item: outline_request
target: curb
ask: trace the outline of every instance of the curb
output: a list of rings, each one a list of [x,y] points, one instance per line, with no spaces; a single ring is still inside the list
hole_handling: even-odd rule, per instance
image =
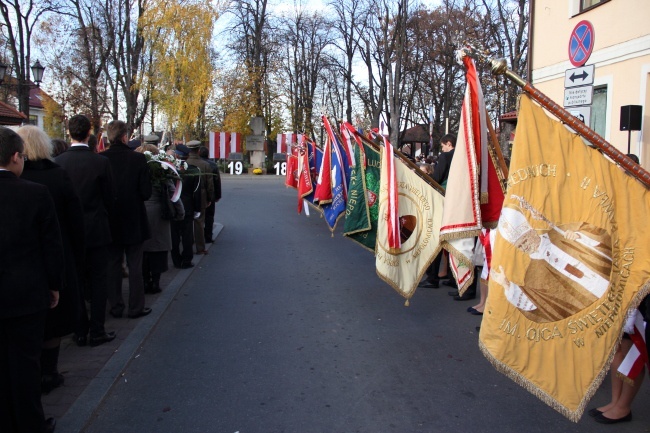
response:
[[[60,433],[77,433],[83,431],[90,421],[94,413],[106,397],[115,383],[122,377],[122,373],[136,355],[142,344],[156,325],[187,280],[202,261],[205,256],[195,256],[195,267],[188,269],[180,269],[174,278],[152,306],[152,313],[141,319],[120,346],[69,409],[57,422],[56,431]],[[216,232],[215,241],[225,226],[216,221],[214,231]]]

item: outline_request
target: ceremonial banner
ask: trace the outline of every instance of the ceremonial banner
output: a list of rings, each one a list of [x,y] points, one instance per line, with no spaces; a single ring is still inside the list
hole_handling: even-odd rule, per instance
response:
[[[397,185],[401,248],[393,253],[388,244],[388,186],[385,181],[387,168],[382,154],[381,169],[381,183],[379,197],[379,212],[376,248],[376,270],[378,275],[408,300],[412,297],[418,284],[426,270],[440,250],[439,241],[439,230],[442,219],[443,196],[415,173],[398,157],[394,162]]]
[[[363,152],[355,152],[357,161],[351,172],[350,186],[348,192],[348,198],[344,228],[344,235],[348,237],[374,253],[376,244],[376,237],[379,208],[379,195],[381,160],[380,152],[362,142],[358,150],[363,149]]]
[[[308,153],[309,171],[310,169],[312,188],[312,192],[303,199],[314,209],[321,213],[322,213],[322,209],[315,203],[314,198],[315,194],[315,190],[314,186],[316,183],[320,167],[322,163],[323,157],[323,153],[321,149],[316,146],[314,142],[307,142],[306,146]]]
[[[492,258],[488,297],[480,332],[480,348],[494,366],[549,405],[573,421],[578,421],[586,406],[606,375],[620,339],[628,310],[637,307],[650,290],[650,240],[647,235],[647,216],[650,212],[650,192],[559,122],[551,119],[524,94],[521,100],[506,196],[497,231]]]
[[[333,197],[332,190],[332,143],[329,138],[324,141],[326,141],[323,151],[323,157],[322,162],[319,167],[318,177],[315,186],[314,202],[317,202],[322,205],[331,202]]]
[[[333,232],[340,217],[343,216],[346,208],[347,195],[347,191],[345,175],[345,171],[347,163],[337,142],[333,142],[330,147],[331,157],[330,156],[331,171],[329,176],[331,183],[331,200],[327,203],[323,204],[323,200],[319,200],[319,205],[322,209],[324,217],[331,231]],[[327,156],[327,149],[324,153],[322,166],[325,167]]]
[[[309,157],[307,143],[304,142],[297,146],[298,158],[298,201],[298,213],[302,213],[303,203],[303,199],[308,196],[313,192],[313,188],[311,175],[309,161]]]
[[[459,131],[454,156],[451,164],[445,197],[445,207],[440,237],[444,241],[442,246],[450,252],[450,267],[456,279],[461,296],[472,283],[474,278],[474,256],[475,237],[480,235],[482,227],[494,228],[502,205],[504,194],[495,168],[496,162],[494,151],[490,152],[491,144],[488,140],[486,111],[483,94],[473,60],[466,56],[463,60],[466,70],[467,85],[462,105]]]
[[[285,186],[294,188],[298,190],[298,181],[299,177],[298,166],[298,157],[293,154],[288,154],[287,157],[286,165]]]

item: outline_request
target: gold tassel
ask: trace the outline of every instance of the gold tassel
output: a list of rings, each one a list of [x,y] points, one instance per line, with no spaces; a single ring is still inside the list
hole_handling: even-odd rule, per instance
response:
[[[409,307],[410,305],[410,303],[408,299],[405,301],[405,307]]]
[[[331,232],[331,238],[334,238],[334,234],[335,233]]]

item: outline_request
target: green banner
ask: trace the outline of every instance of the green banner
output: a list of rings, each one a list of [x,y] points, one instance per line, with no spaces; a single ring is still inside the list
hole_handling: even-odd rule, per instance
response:
[[[351,171],[344,229],[344,235],[357,242],[374,253],[375,249],[379,205],[378,201],[379,195],[381,159],[381,153],[364,143],[364,149],[367,161],[366,167],[364,167],[361,152],[355,152],[355,165]]]

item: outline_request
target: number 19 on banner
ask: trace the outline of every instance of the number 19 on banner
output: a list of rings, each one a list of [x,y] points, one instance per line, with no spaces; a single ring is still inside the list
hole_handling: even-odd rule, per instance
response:
[[[230,161],[227,166],[229,168],[230,172],[231,175],[235,174],[236,175],[241,175],[243,171],[243,165],[241,161]]]
[[[276,174],[277,175],[286,176],[286,162],[276,162],[274,166]]]

